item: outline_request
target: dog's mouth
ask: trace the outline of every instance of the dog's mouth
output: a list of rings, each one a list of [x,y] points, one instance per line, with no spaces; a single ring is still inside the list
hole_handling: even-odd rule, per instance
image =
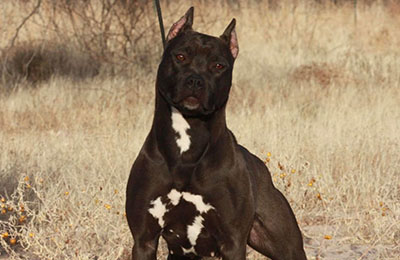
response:
[[[198,108],[199,108],[200,104],[200,100],[196,97],[192,96],[187,96],[189,97],[184,98],[181,103],[182,103],[183,107],[184,107],[189,110],[194,110]]]
[[[189,93],[186,95],[172,98],[168,95],[165,97],[168,103],[169,103],[175,107],[183,114],[187,116],[194,116],[194,117],[203,115],[207,115],[211,114],[214,110],[216,108],[212,107],[208,107],[208,106],[204,104],[202,97],[197,95],[194,93]]]

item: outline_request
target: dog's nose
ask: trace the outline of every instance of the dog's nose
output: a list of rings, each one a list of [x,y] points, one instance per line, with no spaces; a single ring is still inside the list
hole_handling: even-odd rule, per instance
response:
[[[203,88],[204,86],[204,81],[202,77],[199,75],[195,74],[190,76],[186,79],[186,85],[188,88],[195,89]]]

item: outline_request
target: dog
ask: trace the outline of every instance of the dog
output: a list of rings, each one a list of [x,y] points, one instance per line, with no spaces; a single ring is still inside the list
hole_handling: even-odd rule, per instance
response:
[[[219,257],[225,260],[246,260],[246,244],[262,254],[272,259],[289,260],[302,260],[306,258],[303,246],[302,236],[293,213],[286,199],[273,185],[269,171],[263,162],[238,143],[226,124],[225,110],[231,86],[233,65],[239,51],[234,18],[219,38],[197,32],[192,29],[193,19],[193,7],[173,25],[168,34],[166,47],[157,74],[156,86],[155,109],[152,127],[132,167],[127,187],[126,208],[127,219],[134,241],[132,252],[132,260],[155,260],[160,236],[164,238],[168,246],[168,260],[200,259],[212,256]]]

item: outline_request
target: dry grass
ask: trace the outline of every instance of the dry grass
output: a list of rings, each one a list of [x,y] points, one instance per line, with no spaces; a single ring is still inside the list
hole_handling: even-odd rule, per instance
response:
[[[400,253],[400,93],[400,22],[396,4],[387,9],[379,5],[359,7],[356,27],[353,18],[353,9],[349,6],[324,8],[308,2],[297,6],[284,3],[280,9],[269,11],[264,0],[261,5],[243,4],[240,10],[196,4],[195,29],[219,35],[233,15],[238,19],[238,36],[241,49],[234,73],[234,83],[228,108],[228,123],[240,142],[267,162],[277,186],[290,201],[305,236],[308,259],[396,259]],[[8,259],[129,259],[132,241],[124,215],[124,192],[130,167],[138,152],[149,129],[152,118],[156,63],[151,73],[136,68],[129,77],[99,77],[77,84],[68,79],[55,77],[32,88],[19,88],[11,94],[0,96],[0,193],[2,198],[0,220],[0,254]],[[4,3],[3,19],[10,23],[8,28],[0,27],[1,47],[11,36],[19,20],[5,11],[12,7]],[[172,4],[164,7],[166,24],[170,24],[188,8],[186,1],[184,5]],[[250,250],[248,259],[265,259]]]

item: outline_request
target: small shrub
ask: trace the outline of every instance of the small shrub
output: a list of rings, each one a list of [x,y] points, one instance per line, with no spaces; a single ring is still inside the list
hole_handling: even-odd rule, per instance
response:
[[[73,49],[65,45],[49,44],[33,44],[27,43],[14,47],[1,57],[0,62],[2,65],[0,72],[1,77],[5,80],[5,85],[9,86],[21,79],[25,79],[30,82],[36,83],[48,80],[54,75],[71,78],[77,80],[94,77],[99,73],[100,68],[100,64],[87,54]]]

